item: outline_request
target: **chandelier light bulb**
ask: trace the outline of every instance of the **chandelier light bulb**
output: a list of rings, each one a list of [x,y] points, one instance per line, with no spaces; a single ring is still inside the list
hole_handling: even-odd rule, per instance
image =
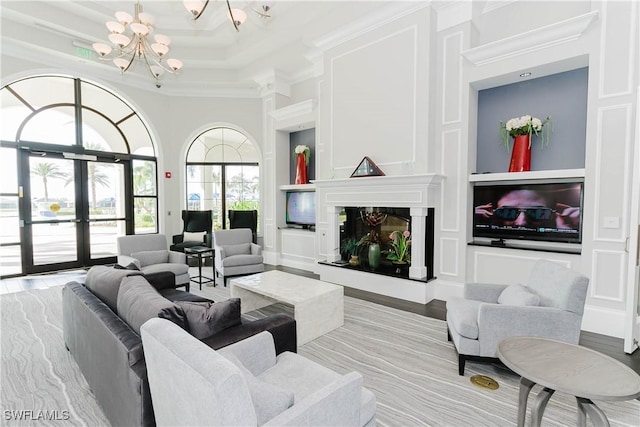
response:
[[[147,26],[152,26],[155,22],[155,18],[151,15],[147,13],[143,12],[139,13],[138,16],[139,22]]]
[[[130,62],[123,58],[115,58],[113,61],[116,66],[120,69],[123,74],[125,70],[126,70]]]
[[[231,12],[227,14],[229,18],[233,23],[234,21],[236,26],[239,26],[245,22],[246,22],[247,16],[247,15],[243,10],[239,9],[231,9]]]
[[[103,43],[94,43],[92,46],[95,51],[102,57],[103,57],[111,53],[112,49],[111,47]]]
[[[176,72],[181,69],[183,65],[182,61],[179,60],[174,58],[169,58],[167,61],[167,65],[175,72]]]
[[[134,22],[130,24],[130,27],[133,32],[138,36],[146,36],[149,32],[149,27],[143,24]]]
[[[183,0],[183,3],[186,9],[193,17],[197,17],[202,11],[204,7],[204,3],[202,1],[198,0]]]
[[[171,40],[168,36],[160,34],[156,34],[155,36],[154,34],[154,40],[158,43],[163,45],[168,46],[171,44]]]
[[[155,78],[159,78],[164,72],[164,70],[162,67],[154,65],[152,65],[149,67],[151,71]]]
[[[124,33],[125,29],[124,25],[118,22],[113,21],[109,21],[105,24],[110,33],[115,34],[119,34]]]
[[[133,16],[128,13],[123,11],[119,11],[115,13],[115,15],[116,19],[123,25],[125,26],[129,24],[133,21]]]
[[[168,53],[169,49],[166,45],[158,43],[154,43],[150,46],[156,54],[160,57],[162,57]]]
[[[127,36],[123,34],[110,34],[108,37],[111,42],[115,45],[122,49],[130,43],[131,39]]]

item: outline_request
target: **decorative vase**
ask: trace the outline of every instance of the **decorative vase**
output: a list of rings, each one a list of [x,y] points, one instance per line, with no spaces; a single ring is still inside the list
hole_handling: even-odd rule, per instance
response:
[[[530,141],[531,135],[527,134],[528,135],[519,135],[514,137],[514,141],[512,153],[508,172],[522,172],[531,170],[530,164],[531,162],[531,150]]]
[[[358,266],[360,265],[359,256],[357,255],[352,255],[349,260],[349,265],[354,266]]]
[[[307,173],[307,168],[306,161],[304,153],[298,153],[296,161],[296,173],[295,184],[308,184]]]
[[[380,245],[376,243],[373,243],[369,245],[368,252],[368,257],[369,265],[373,270],[377,269],[380,263],[380,259],[381,253]]]

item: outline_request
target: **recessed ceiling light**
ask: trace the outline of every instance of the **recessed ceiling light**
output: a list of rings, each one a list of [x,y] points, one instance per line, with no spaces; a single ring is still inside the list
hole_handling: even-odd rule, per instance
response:
[[[522,73],[518,76],[525,78],[523,77],[527,77],[531,76],[532,73],[528,72],[523,72],[525,73]]]

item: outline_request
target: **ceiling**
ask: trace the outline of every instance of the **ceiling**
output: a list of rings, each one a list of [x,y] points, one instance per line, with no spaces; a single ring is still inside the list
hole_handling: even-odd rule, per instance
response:
[[[260,19],[250,8],[260,6],[258,1],[230,1],[232,7],[244,9],[249,17],[237,33],[227,17],[226,2],[212,0],[198,21],[194,21],[184,7],[182,0],[140,0],[143,10],[156,18],[155,31],[170,37],[172,41],[168,56],[183,60],[184,66],[178,76],[164,74],[161,90],[157,88],[142,63],[122,75],[110,61],[100,61],[91,48],[93,42],[108,42],[105,21],[114,20],[114,13],[120,9],[134,15],[134,1],[63,0],[33,1],[29,0],[1,0],[2,26],[2,51],[4,55],[46,63],[52,67],[78,71],[97,78],[174,95],[257,97],[268,83],[274,80],[292,84],[312,77],[322,70],[322,52],[348,39],[430,3],[426,1],[350,1],[275,0],[271,2],[272,19]]]

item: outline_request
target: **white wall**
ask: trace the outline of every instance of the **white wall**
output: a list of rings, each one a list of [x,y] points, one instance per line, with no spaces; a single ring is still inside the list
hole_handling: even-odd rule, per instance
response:
[[[632,282],[626,275],[628,260],[625,244],[630,232],[629,209],[631,191],[640,191],[640,183],[631,182],[636,100],[638,48],[638,5],[634,2],[515,2],[463,2],[437,3],[348,39],[325,50],[323,76],[318,79],[317,177],[324,179],[348,177],[364,155],[370,156],[387,175],[434,173],[443,174],[442,197],[436,216],[436,281],[430,283],[437,299],[460,294],[464,281],[525,282],[532,264],[539,258],[553,259],[586,274],[591,280],[582,329],[622,337],[624,333],[625,295]],[[515,82],[521,72],[532,70],[537,77],[589,65],[588,116],[586,147],[584,230],[581,255],[470,246],[471,190],[469,175],[475,164],[477,90]],[[326,223],[326,208],[319,200],[318,214]],[[513,16],[527,16],[526,20],[514,20]]]

